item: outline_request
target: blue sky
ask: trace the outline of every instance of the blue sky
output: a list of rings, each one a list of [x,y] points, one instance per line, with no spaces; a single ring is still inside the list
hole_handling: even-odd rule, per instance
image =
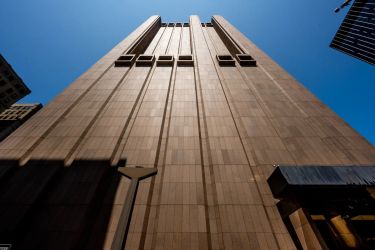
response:
[[[333,9],[341,4],[343,0],[320,1],[312,0],[301,1],[293,0],[193,0],[189,1],[169,0],[140,0],[136,1],[114,0],[70,0],[60,1],[36,0],[30,1],[15,0],[3,1],[0,14],[0,51],[33,92],[20,102],[38,102],[47,103],[70,83],[125,37],[148,17],[155,14],[161,15],[164,21],[188,21],[189,15],[196,14],[206,23],[214,13],[222,15],[238,28],[285,69],[371,142],[375,145],[375,67],[348,56],[329,48],[329,44],[348,9],[337,14],[333,14]]]

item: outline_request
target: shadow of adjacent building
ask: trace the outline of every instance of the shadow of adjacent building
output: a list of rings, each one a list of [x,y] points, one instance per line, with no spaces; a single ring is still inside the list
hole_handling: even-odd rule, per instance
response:
[[[17,161],[3,160],[0,163],[2,170],[0,181],[0,243],[12,243],[12,249],[102,249],[112,206],[112,201],[115,195],[120,178],[115,167],[110,167],[108,161],[76,161],[69,167],[64,167],[63,161],[30,161],[24,166],[18,166]]]

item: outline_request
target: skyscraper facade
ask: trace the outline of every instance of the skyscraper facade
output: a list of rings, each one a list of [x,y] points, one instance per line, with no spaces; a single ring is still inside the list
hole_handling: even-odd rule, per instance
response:
[[[375,66],[375,34],[374,30],[375,26],[375,0],[355,0],[332,41],[330,47],[371,64]]]
[[[13,104],[31,92],[21,79],[13,69],[10,64],[6,61],[4,57],[0,53],[0,112],[1,112],[8,108]]]
[[[126,243],[126,249],[269,249],[324,248],[320,235],[306,210],[298,210],[291,220],[295,234],[291,233],[290,227],[281,216],[267,181],[277,165],[295,166],[300,165],[370,165],[375,163],[374,147],[285,71],[221,16],[213,16],[211,23],[201,23],[199,16],[191,16],[188,23],[162,23],[160,16],[152,16],[69,86],[64,91],[0,144],[0,243],[14,244],[15,249],[111,249],[130,180],[120,177],[114,168],[126,162],[126,167],[158,168],[158,174],[140,183]]]
[[[21,104],[18,103],[11,105],[11,107],[0,113],[0,141],[1,141],[13,131],[20,126],[39,110],[42,108],[42,104],[38,103],[32,104]]]

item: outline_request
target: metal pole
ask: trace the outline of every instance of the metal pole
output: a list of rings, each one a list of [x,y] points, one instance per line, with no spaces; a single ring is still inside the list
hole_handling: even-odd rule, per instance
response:
[[[132,168],[126,168],[118,168],[118,171],[123,175],[131,180],[131,181],[124,204],[120,217],[113,241],[112,243],[111,250],[123,250],[126,244],[126,240],[130,225],[138,187],[140,180],[147,178],[151,176],[156,175],[158,169],[152,168],[144,168],[140,167]]]
[[[120,250],[124,249],[128,232],[130,226],[131,218],[134,206],[137,191],[138,187],[139,181],[138,179],[132,179],[130,185],[121,214],[113,241],[112,245],[111,250]]]

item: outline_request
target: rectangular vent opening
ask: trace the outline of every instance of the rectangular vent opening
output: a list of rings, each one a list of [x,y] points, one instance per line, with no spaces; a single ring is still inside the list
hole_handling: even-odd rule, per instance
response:
[[[185,23],[184,22],[183,27],[190,27],[190,24],[189,23]]]
[[[216,56],[218,61],[218,62],[220,66],[235,66],[235,61],[231,55],[218,55]]]
[[[157,66],[173,66],[174,58],[172,55],[160,55],[157,60]]]
[[[161,23],[161,27],[167,27],[167,23]]]
[[[248,54],[236,54],[236,58],[240,65],[243,66],[256,66],[256,62],[254,58]]]
[[[176,27],[182,27],[182,23],[176,23]]]
[[[211,23],[206,23],[205,26],[208,27],[213,27],[213,24]]]
[[[173,23],[168,23],[168,27],[174,27],[175,24]]]
[[[133,54],[129,54],[127,55],[121,55],[115,62],[115,67],[125,67],[130,66],[134,63],[135,59],[135,56],[137,56]]]
[[[192,55],[178,55],[177,65],[180,66],[194,66],[194,62],[193,57]]]
[[[152,66],[155,60],[155,56],[151,55],[139,55],[139,56],[136,61],[136,66]]]
[[[205,27],[205,23],[201,23],[201,26],[204,27]]]

